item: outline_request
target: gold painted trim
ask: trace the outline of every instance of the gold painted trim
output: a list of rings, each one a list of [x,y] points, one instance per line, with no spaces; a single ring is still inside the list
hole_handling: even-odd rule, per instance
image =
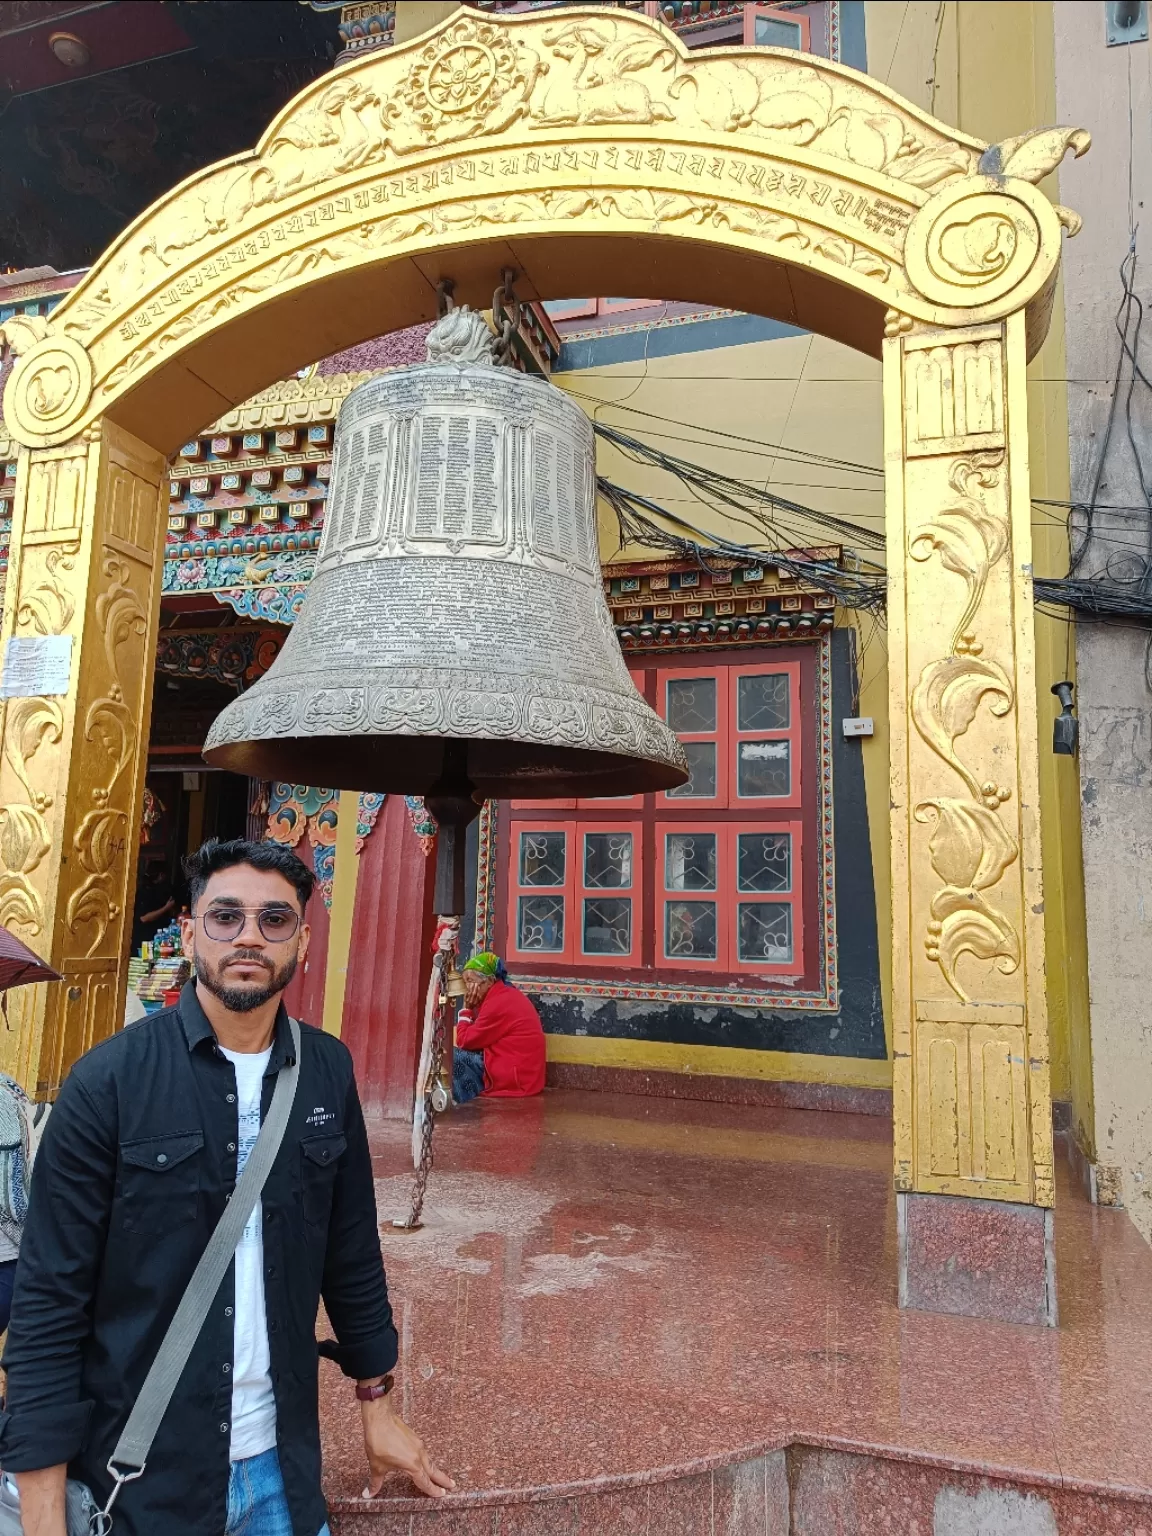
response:
[[[881,1060],[707,1046],[695,1046],[602,1037],[572,1036],[551,1034],[547,1036],[548,1061],[568,1064],[752,1079],[760,1081],[810,1083],[886,1089],[891,1087],[891,1063]]]

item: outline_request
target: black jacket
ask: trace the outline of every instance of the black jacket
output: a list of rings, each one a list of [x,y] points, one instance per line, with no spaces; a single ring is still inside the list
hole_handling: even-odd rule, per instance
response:
[[[3,1364],[7,1372],[7,1410],[0,1418],[0,1465],[15,1472],[65,1463],[102,1501],[111,1484],[105,1466],[190,1276],[235,1185],[238,1126],[235,1076],[189,983],[176,1006],[141,1021],[94,1048],[75,1065],[48,1120],[36,1162]],[[334,1358],[349,1377],[364,1378],[392,1370],[398,1346],[382,1266],[370,1152],[348,1050],[338,1039],[303,1025],[300,1073],[292,1115],[262,1198],[266,1305],[279,1453],[295,1536],[316,1536],[327,1516],[321,1491],[317,1380],[318,1352]],[[115,1507],[116,1536],[220,1536],[226,1522],[232,1384],[234,1269],[230,1267],[189,1361],[140,1479],[124,1485]],[[262,1116],[268,1112],[277,1071],[293,1050],[285,1012],[281,1006],[263,1088]],[[338,1341],[317,1347],[316,1324],[320,1296]]]

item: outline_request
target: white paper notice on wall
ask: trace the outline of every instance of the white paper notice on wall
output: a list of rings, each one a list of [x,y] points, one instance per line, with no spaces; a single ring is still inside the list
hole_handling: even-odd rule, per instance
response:
[[[31,636],[11,637],[7,644],[0,680],[0,698],[12,698],[67,695],[71,665],[73,636],[59,636]]]

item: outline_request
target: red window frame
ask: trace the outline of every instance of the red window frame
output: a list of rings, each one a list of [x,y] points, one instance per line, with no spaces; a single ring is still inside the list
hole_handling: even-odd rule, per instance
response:
[[[659,794],[660,805],[688,811],[728,809],[746,811],[798,808],[802,802],[803,786],[802,714],[800,695],[800,662],[790,659],[777,662],[728,666],[718,665],[714,672],[700,669],[660,668],[656,709],[662,718],[668,719],[668,683],[714,676],[716,687],[716,728],[710,732],[679,732],[683,743],[715,741],[716,793],[712,796],[682,796],[673,791]],[[788,741],[790,776],[788,794],[777,796],[741,796],[737,790],[741,743],[764,741]],[[739,728],[739,681],[743,677],[782,674],[788,675],[789,723],[785,728],[757,730]]]
[[[728,802],[730,808],[744,810],[764,808],[796,808],[801,802],[803,766],[800,721],[800,665],[795,659],[780,662],[730,668],[730,692],[727,741],[729,749],[727,768]],[[744,796],[739,793],[740,744],[753,744],[761,740],[789,743],[789,792],[782,796]],[[742,678],[781,674],[788,675],[789,724],[784,728],[741,729],[739,707],[739,685]]]
[[[500,807],[497,840],[495,944],[507,953],[510,969],[542,978],[609,979],[622,985],[667,983],[670,987],[795,986],[805,991],[820,987],[821,949],[812,937],[819,932],[822,879],[813,861],[819,847],[819,784],[815,774],[820,758],[819,651],[817,645],[792,643],[786,648],[773,646],[629,656],[629,668],[640,692],[660,714],[666,713],[668,681],[714,675],[717,686],[717,730],[715,734],[723,777],[715,798],[683,799],[661,793],[615,799],[572,798],[562,802],[517,801]],[[718,838],[717,947],[715,958],[665,956],[665,900],[693,894],[665,892],[666,831],[680,829],[714,832]],[[583,831],[626,829],[633,834],[634,871],[631,952],[626,956],[583,954],[583,900],[594,893],[583,885]],[[565,941],[558,952],[518,949],[518,897],[543,888],[524,888],[519,882],[519,833],[530,830],[565,830],[565,903]],[[779,831],[791,837],[791,890],[779,892],[738,892],[737,884],[739,836]],[[736,793],[737,744],[740,740],[789,739],[793,774],[788,795],[740,798]],[[739,958],[740,903],[788,905],[791,917],[792,961],[759,961]],[[740,677],[787,673],[790,711],[786,730],[737,732]]]
[[[799,48],[795,51],[811,52],[810,22],[808,17],[765,4],[747,3],[744,8],[743,19],[744,28],[743,41],[746,46],[789,46],[757,44],[755,37],[755,19],[760,16],[791,26],[796,26],[799,30],[801,40]]]
[[[531,816],[513,821],[510,850],[507,915],[507,954],[516,961],[598,968],[605,966],[635,968],[640,964],[643,938],[644,840],[642,823],[633,821],[576,821],[543,816]],[[627,952],[615,953],[586,952],[583,947],[586,903],[605,893],[615,893],[631,902],[630,946]],[[590,886],[586,879],[586,836],[603,833],[631,835],[631,880],[629,886]],[[520,900],[550,893],[558,895],[563,905],[563,944],[557,949],[520,948]],[[522,837],[532,833],[564,832],[565,839],[564,881],[552,886],[526,884],[522,878]]]
[[[656,938],[656,967],[773,977],[803,974],[804,937],[803,901],[804,891],[803,852],[803,828],[800,820],[775,823],[708,820],[687,821],[658,819],[655,825],[656,849],[656,912],[653,926]],[[787,891],[768,892],[740,891],[738,881],[739,838],[743,835],[782,833],[790,836],[789,885]],[[768,961],[746,960],[739,955],[739,910],[742,905],[782,905],[790,908],[791,955],[787,960]],[[716,909],[716,955],[712,957],[670,955],[667,947],[669,903],[681,902],[712,902]],[[710,835],[716,839],[716,881],[712,888],[688,889],[670,887],[667,871],[667,839],[678,834]]]

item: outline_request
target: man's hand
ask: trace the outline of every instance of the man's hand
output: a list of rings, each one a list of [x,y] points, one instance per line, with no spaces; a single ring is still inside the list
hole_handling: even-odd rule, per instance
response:
[[[25,1536],[66,1536],[66,1466],[60,1465],[52,1468],[15,1474],[21,1502],[21,1521]]]
[[[435,1465],[419,1437],[392,1410],[386,1397],[362,1404],[365,1448],[370,1470],[370,1483],[364,1494],[365,1498],[378,1496],[386,1474],[395,1470],[406,1472],[420,1491],[431,1497],[441,1497],[456,1487],[453,1479]],[[46,1531],[44,1536],[56,1536],[55,1532]]]

